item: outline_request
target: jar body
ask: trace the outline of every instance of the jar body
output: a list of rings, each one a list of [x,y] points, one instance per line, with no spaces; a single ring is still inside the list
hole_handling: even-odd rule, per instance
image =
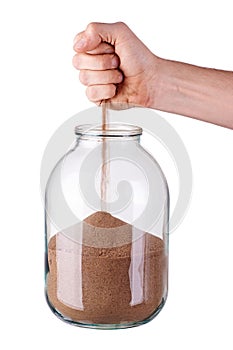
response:
[[[75,145],[56,166],[50,177],[46,191],[46,296],[49,305],[56,315],[66,321],[80,326],[107,329],[132,327],[149,321],[160,311],[164,304],[167,296],[168,252],[168,230],[169,198],[167,184],[161,169],[153,158],[140,145],[138,136],[116,137],[112,135],[97,137],[81,135]]]

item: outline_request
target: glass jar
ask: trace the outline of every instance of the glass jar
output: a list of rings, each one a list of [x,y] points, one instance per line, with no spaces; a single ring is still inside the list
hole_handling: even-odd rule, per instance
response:
[[[164,305],[167,295],[169,195],[166,180],[158,164],[153,158],[140,144],[141,128],[131,125],[111,123],[104,131],[99,125],[82,125],[75,128],[77,138],[74,144],[57,164],[51,174],[47,184],[45,200],[46,212],[46,296],[48,304],[54,313],[63,320],[79,326],[105,329],[126,328],[146,323],[155,317]]]

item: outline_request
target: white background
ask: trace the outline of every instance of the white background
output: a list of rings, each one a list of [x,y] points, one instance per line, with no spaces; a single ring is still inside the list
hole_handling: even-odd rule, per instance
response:
[[[1,330],[0,347],[6,349],[41,349],[78,349],[82,348],[109,349],[129,348],[138,349],[149,347],[156,349],[201,349],[214,347],[226,350],[233,348],[232,330],[233,296],[233,226],[232,222],[233,174],[232,158],[233,144],[233,135],[231,130],[171,114],[161,113],[175,128],[185,143],[192,162],[194,181],[192,201],[188,212],[183,222],[171,236],[170,245],[170,275],[169,296],[165,307],[156,319],[146,325],[133,329],[117,331],[99,331],[76,328],[62,322],[53,315],[45,303],[43,288],[43,255],[44,247],[43,206],[40,196],[39,179],[40,163],[44,149],[50,136],[59,125],[76,113],[91,106],[78,79],[78,74],[71,65],[73,37],[91,21],[113,22],[118,20],[125,21],[138,36],[159,56],[210,67],[233,70],[232,34],[233,30],[231,1],[198,0],[192,1],[179,0],[129,1],[121,0],[114,2],[104,0],[94,1],[49,0],[31,1],[0,1],[0,49],[1,169],[1,237],[0,266],[1,270],[0,309]]]

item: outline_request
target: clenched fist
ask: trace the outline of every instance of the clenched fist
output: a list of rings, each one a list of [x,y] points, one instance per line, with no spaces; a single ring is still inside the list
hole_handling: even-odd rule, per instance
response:
[[[77,52],[73,58],[73,64],[76,69],[80,70],[80,82],[87,86],[86,92],[88,99],[98,104],[107,99],[109,103],[117,102],[122,104],[149,107],[151,104],[151,100],[155,100],[156,74],[156,66],[159,60],[136,36],[128,27],[126,24],[120,22],[115,24],[92,23],[87,26],[86,30],[80,33],[75,37],[74,44],[74,50]]]
[[[89,99],[99,105],[104,100],[108,100],[109,108],[125,108],[131,106],[138,106],[151,108],[183,115],[227,127],[233,129],[233,72],[199,67],[181,62],[177,62],[159,58],[148,49],[124,23],[105,24],[101,23],[90,23],[84,32],[80,33],[75,37],[74,48],[76,52],[73,61],[74,67],[80,70],[80,81],[87,86],[87,95]],[[114,102],[119,102],[114,106]]]

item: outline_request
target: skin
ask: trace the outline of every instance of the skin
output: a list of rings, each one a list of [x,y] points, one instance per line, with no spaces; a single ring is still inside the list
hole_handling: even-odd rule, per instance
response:
[[[80,82],[87,86],[86,93],[89,100],[99,105],[103,100],[107,100],[110,108],[123,108],[138,106],[179,114],[233,129],[233,72],[199,67],[184,63],[163,59],[153,54],[123,22],[110,24],[100,23],[90,23],[84,31],[76,35],[74,42],[74,49],[76,53],[73,59],[73,66],[80,71]]]

